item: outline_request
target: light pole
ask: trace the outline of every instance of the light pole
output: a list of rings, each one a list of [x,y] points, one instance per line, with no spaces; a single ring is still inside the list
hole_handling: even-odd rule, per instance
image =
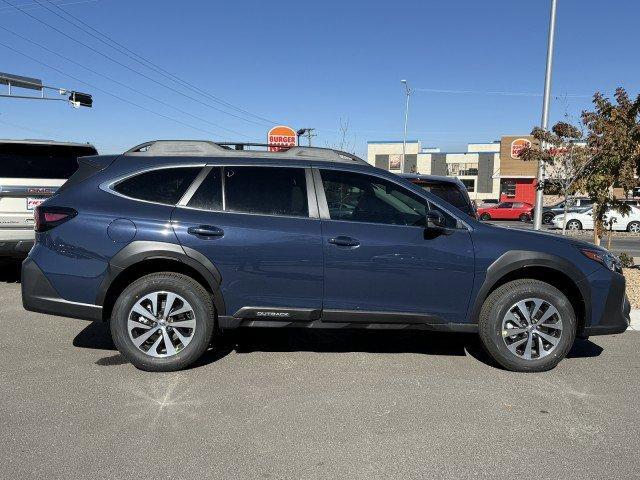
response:
[[[404,173],[405,161],[406,147],[407,129],[408,119],[409,101],[409,97],[411,93],[411,89],[408,86],[407,79],[402,79],[401,82],[404,85],[406,93],[405,117],[404,122],[404,126],[403,147],[402,156],[400,168],[402,173]]]
[[[551,0],[551,5],[550,20],[548,38],[548,47],[546,65],[546,70],[544,88],[543,105],[541,123],[541,128],[546,131],[548,127],[549,104],[550,100],[551,82],[555,32],[557,0]],[[537,176],[537,184],[536,198],[534,210],[534,230],[540,230],[542,225],[543,189],[545,174],[545,166],[543,161],[539,161]],[[541,145],[540,148],[545,148],[545,145]]]

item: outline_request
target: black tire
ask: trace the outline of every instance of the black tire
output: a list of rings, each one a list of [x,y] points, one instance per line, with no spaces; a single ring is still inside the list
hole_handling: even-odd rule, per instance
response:
[[[531,216],[528,214],[524,213],[519,216],[519,220],[522,222],[527,222],[531,220]]]
[[[636,221],[633,221],[628,224],[627,229],[628,232],[636,232],[640,231],[640,222]]]
[[[546,213],[542,215],[542,223],[552,223],[555,216],[553,213]]]
[[[480,216],[480,220],[487,221],[491,219],[491,218],[490,214],[486,213],[482,213]]]
[[[572,219],[574,220],[569,220],[566,225],[566,229],[569,230],[582,230],[583,227],[581,222],[578,220]],[[576,226],[573,228],[570,226],[572,225]]]
[[[120,295],[115,303],[111,317],[110,326],[114,343],[121,354],[137,368],[147,371],[174,371],[186,368],[200,358],[207,349],[212,339],[215,325],[215,311],[210,294],[200,283],[185,275],[172,272],[158,272],[141,277],[128,286]],[[130,311],[136,302],[146,295],[157,291],[176,293],[185,299],[192,307],[196,322],[190,342],[176,354],[168,357],[154,357],[146,354],[135,346],[129,335],[127,324]]]
[[[519,372],[540,372],[552,369],[564,358],[571,348],[574,342],[576,334],[576,318],[572,305],[563,293],[551,285],[538,280],[528,279],[522,279],[509,282],[499,287],[487,297],[482,307],[479,320],[479,335],[484,348],[495,361],[508,370]],[[547,302],[556,308],[562,320],[563,329],[559,341],[554,350],[542,358],[524,359],[511,352],[507,347],[503,338],[502,321],[513,304],[528,298],[538,298]]]

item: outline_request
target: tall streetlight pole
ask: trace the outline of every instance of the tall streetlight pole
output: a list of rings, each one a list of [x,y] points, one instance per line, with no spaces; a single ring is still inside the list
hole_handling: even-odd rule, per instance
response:
[[[548,38],[548,47],[546,64],[546,68],[541,126],[543,130],[548,130],[548,121],[551,85],[552,67],[553,59],[557,0],[551,0],[551,5],[550,20]],[[540,230],[542,225],[543,189],[542,187],[545,179],[545,165],[543,161],[539,161],[537,176],[538,188],[536,192],[536,199],[534,211],[534,230]],[[540,148],[546,148],[542,144]]]
[[[408,118],[409,102],[409,98],[411,91],[409,87],[406,79],[402,79],[401,82],[404,85],[406,93],[405,117],[404,124],[403,148],[400,168],[402,173],[404,173],[405,161],[406,148],[407,130]]]

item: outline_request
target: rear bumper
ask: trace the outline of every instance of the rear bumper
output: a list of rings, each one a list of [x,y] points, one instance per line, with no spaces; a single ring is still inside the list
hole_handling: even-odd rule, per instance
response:
[[[23,257],[27,256],[27,255],[34,244],[34,240],[32,239],[30,240],[22,240],[0,241],[0,257]]]
[[[86,320],[102,320],[102,306],[73,302],[61,298],[33,259],[27,257],[22,264],[21,285],[23,306],[26,310],[40,313],[81,319]]]
[[[609,288],[603,308],[597,323],[585,327],[582,336],[617,334],[626,331],[630,323],[630,314],[631,306],[625,292],[625,279],[623,275],[612,272]]]

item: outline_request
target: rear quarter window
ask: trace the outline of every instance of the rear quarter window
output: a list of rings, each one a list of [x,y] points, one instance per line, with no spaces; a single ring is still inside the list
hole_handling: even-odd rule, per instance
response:
[[[112,187],[114,191],[131,198],[147,201],[171,205],[176,205],[200,171],[201,167],[177,167],[175,168],[165,168],[149,171],[135,175],[119,182]]]

